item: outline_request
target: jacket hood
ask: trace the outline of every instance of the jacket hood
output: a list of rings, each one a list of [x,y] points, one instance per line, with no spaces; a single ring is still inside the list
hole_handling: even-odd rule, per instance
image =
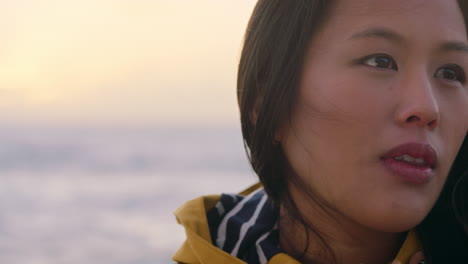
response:
[[[213,234],[210,233],[210,228],[207,213],[221,203],[221,195],[211,195],[200,197],[189,201],[184,204],[175,211],[175,215],[178,222],[185,228],[186,236],[186,240],[172,258],[178,263],[199,264],[221,263],[228,264],[241,264],[248,263],[218,248],[212,240]],[[399,261],[403,264],[408,263],[412,255],[421,250],[420,243],[416,234],[414,231],[410,231],[407,236],[395,259]],[[301,263],[284,253],[279,252],[269,259],[268,264],[299,264]],[[243,196],[247,196],[260,188],[261,184],[257,184],[240,193]]]

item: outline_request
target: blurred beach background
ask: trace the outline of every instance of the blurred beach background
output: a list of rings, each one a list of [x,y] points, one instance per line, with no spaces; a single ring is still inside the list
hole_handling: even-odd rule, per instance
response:
[[[197,0],[42,0],[0,0],[0,160],[0,263],[31,264],[80,263],[127,264],[171,263],[171,256],[184,240],[184,229],[177,224],[172,212],[185,201],[204,194],[239,191],[257,181],[248,164],[242,142],[236,98],[236,72],[245,28],[255,0]]]

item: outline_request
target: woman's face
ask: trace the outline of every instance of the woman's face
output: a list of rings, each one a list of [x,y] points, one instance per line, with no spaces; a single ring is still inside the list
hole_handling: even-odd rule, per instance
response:
[[[462,14],[455,0],[339,0],[333,8],[331,15],[322,28],[312,39],[302,74],[298,97],[289,122],[277,132],[277,136],[294,172],[306,183],[318,197],[346,218],[369,228],[382,231],[400,232],[414,227],[427,215],[437,199],[446,180],[449,171],[468,129],[468,82],[468,47],[466,31]],[[308,202],[298,201],[303,206]]]

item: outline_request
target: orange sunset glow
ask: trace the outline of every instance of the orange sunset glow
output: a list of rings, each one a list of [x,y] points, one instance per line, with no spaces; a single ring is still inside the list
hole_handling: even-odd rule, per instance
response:
[[[0,10],[1,33],[3,38],[0,48],[0,104],[3,109],[1,118],[11,120],[36,120],[72,122],[86,121],[95,122],[103,121],[128,122],[175,122],[196,121],[231,122],[238,117],[235,96],[236,67],[246,24],[255,1],[180,1],[153,1],[107,0],[59,1],[55,0],[35,1],[3,1]]]

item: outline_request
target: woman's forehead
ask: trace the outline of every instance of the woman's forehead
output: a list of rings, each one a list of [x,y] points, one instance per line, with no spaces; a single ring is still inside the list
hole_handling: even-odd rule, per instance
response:
[[[398,13],[400,14],[404,13],[425,12],[437,11],[439,13],[445,13],[445,15],[453,14],[455,12],[460,12],[458,5],[457,0],[335,0],[334,11],[342,15],[344,14],[353,15],[368,15],[372,14],[379,15],[394,15]]]
[[[440,39],[466,41],[466,29],[463,15],[456,0],[354,0],[337,0],[331,12],[327,25],[335,30],[351,34],[355,31],[363,30],[370,27],[386,27],[399,31],[403,35],[416,35],[420,34],[429,35],[433,35]]]

